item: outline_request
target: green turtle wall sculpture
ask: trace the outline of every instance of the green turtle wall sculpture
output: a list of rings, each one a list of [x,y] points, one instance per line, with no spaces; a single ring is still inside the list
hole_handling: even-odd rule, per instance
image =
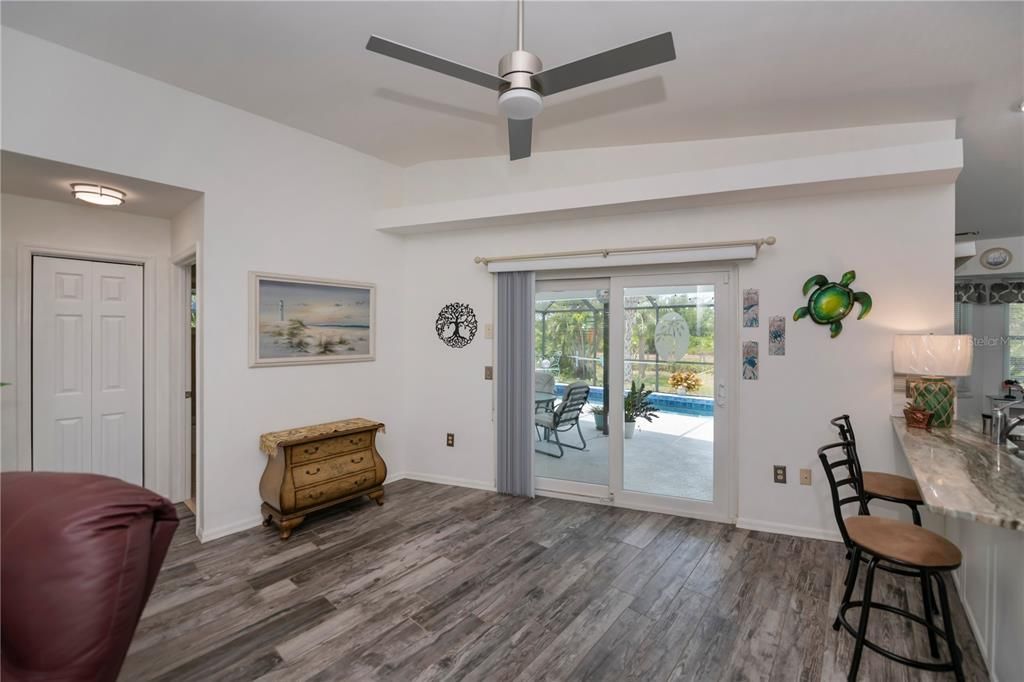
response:
[[[824,275],[818,274],[808,279],[803,286],[803,293],[806,297],[810,293],[807,306],[798,308],[792,317],[796,321],[808,316],[817,324],[829,325],[832,339],[838,336],[843,329],[842,320],[852,311],[855,301],[862,307],[857,319],[861,319],[868,315],[872,306],[871,296],[864,292],[854,292],[849,286],[857,276],[854,270],[844,273],[839,283],[829,281]]]

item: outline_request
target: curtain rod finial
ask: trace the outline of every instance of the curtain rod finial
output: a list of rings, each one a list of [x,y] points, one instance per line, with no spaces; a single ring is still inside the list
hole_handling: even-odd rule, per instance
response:
[[[774,236],[768,236],[768,237],[764,239],[764,243],[768,245],[774,245],[776,242],[776,237]]]
[[[481,257],[477,256],[479,257],[474,257],[474,263],[479,264],[485,264],[485,266],[488,262],[488,259],[484,257]]]

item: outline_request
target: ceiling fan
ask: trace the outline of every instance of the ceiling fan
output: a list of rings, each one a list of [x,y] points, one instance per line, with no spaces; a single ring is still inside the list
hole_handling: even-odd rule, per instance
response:
[[[365,45],[368,50],[485,87],[498,92],[498,109],[508,120],[510,160],[528,158],[531,154],[532,120],[543,109],[543,97],[675,59],[675,52],[671,32],[662,33],[544,71],[541,59],[523,48],[523,0],[517,0],[517,49],[503,56],[498,64],[498,75],[494,75],[373,35]]]

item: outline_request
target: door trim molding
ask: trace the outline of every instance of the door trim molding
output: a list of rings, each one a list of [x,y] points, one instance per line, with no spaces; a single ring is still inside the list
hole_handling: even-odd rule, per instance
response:
[[[57,257],[143,266],[143,485],[152,489],[166,488],[167,482],[161,474],[158,458],[153,456],[157,451],[157,362],[155,329],[156,315],[156,258],[134,254],[65,249],[30,243],[19,243],[17,249],[16,288],[17,312],[15,328],[17,365],[16,392],[17,455],[17,471],[32,471],[32,259],[36,256]]]
[[[197,313],[201,305],[199,283],[201,277],[199,243],[193,243],[170,257],[169,280],[169,415],[169,453],[170,469],[169,494],[173,501],[188,500],[191,477],[190,441],[186,434],[191,431],[190,415],[182,398],[187,388],[186,374],[191,361],[188,338],[183,332],[188,326],[187,312],[190,295],[189,266],[195,263],[197,284]],[[196,337],[196,384],[193,395],[196,405],[196,487],[195,496],[197,528],[201,528],[202,452],[202,387],[201,317],[197,316]]]

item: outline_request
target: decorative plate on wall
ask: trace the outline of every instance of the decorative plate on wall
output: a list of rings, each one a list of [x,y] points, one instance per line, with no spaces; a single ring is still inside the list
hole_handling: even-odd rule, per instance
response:
[[[1008,249],[1001,247],[996,247],[985,250],[980,256],[979,259],[980,264],[984,267],[991,270],[997,270],[1005,268],[1012,260],[1012,254]]]
[[[444,306],[439,313],[435,323],[435,330],[439,339],[447,345],[454,348],[462,348],[468,345],[473,339],[477,330],[477,319],[473,310],[468,304],[453,302]]]

